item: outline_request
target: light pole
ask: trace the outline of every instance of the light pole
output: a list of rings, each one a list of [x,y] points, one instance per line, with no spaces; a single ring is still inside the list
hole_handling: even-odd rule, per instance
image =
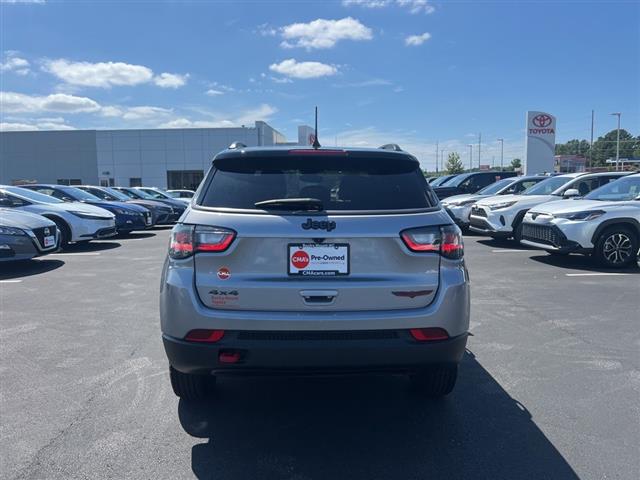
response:
[[[479,133],[478,136],[478,156],[479,168],[480,170],[481,156],[481,133]]]
[[[471,172],[473,169],[472,158],[472,154],[473,144],[468,144],[469,150],[469,171]]]
[[[444,166],[444,156],[445,150],[443,149],[441,149],[441,169],[443,172],[445,171]]]
[[[503,153],[504,139],[502,138],[497,139],[501,144],[501,153],[500,162],[501,170],[505,169],[504,168],[503,161]]]
[[[611,113],[611,115],[617,116],[617,132],[616,153],[616,171],[618,171],[619,167],[619,156],[620,134],[620,128],[621,116],[621,112],[613,112],[615,113]]]

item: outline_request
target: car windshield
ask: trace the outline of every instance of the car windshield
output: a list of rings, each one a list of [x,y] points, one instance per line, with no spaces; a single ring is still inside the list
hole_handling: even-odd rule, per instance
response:
[[[551,177],[536,184],[524,191],[521,195],[551,195],[555,191],[576,177],[572,177],[558,176],[556,177]]]
[[[635,175],[628,177],[624,177],[596,189],[584,197],[585,199],[603,201],[623,201],[636,200],[640,199],[640,175]]]
[[[17,187],[12,187],[3,187],[6,191],[23,197],[37,202],[48,203],[53,204],[64,203],[63,201],[51,196],[40,193],[29,189]]]
[[[319,156],[314,158],[293,156],[245,159],[241,163],[234,158],[217,161],[202,202],[203,206],[222,208],[245,209],[323,210],[330,211],[367,211],[425,209],[438,203],[430,197],[426,181],[416,162],[397,159],[389,161],[385,158]]]
[[[448,181],[452,178],[454,178],[451,176],[443,176],[434,180],[430,185],[433,187],[442,185]]]
[[[66,187],[62,189],[62,193],[66,193],[72,196],[77,200],[93,202],[91,201],[100,201],[101,199],[94,195],[79,188],[73,187]]]
[[[170,199],[173,198],[169,195],[165,193],[158,190],[150,189],[140,190],[142,189],[136,189],[137,192],[143,192],[148,195],[152,198],[159,199]]]
[[[152,197],[146,193],[140,190],[132,189],[123,189],[121,190],[117,190],[119,191],[130,198],[135,199],[153,199],[153,197]]]
[[[504,188],[514,183],[515,178],[509,178],[507,179],[503,179],[491,184],[477,192],[477,194],[482,195],[492,195],[498,192]]]
[[[460,174],[462,175],[457,175],[444,182],[441,186],[446,187],[456,187],[458,186],[468,178],[472,175],[470,174]]]
[[[126,195],[120,191],[111,188],[105,187],[104,188],[100,190],[107,195],[112,197],[114,198],[109,198],[109,200],[113,200],[126,201],[131,200],[129,199],[133,198]]]

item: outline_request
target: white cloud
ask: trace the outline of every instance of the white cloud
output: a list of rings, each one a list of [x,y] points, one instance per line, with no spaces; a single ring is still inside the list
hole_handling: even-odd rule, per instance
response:
[[[384,79],[376,78],[371,79],[358,82],[346,83],[334,84],[333,87],[340,88],[357,88],[375,86],[388,86],[393,85],[391,81]]]
[[[278,32],[276,28],[272,26],[267,23],[259,24],[256,30],[257,33],[263,36],[276,36]]]
[[[186,84],[190,74],[181,75],[179,74],[163,73],[154,77],[153,82],[158,86],[164,88],[173,88],[175,89],[183,86]]]
[[[0,131],[23,131],[46,130],[75,130],[73,126],[66,124],[63,118],[58,117],[56,118],[41,118],[33,120],[31,119],[27,119],[20,122],[0,122]],[[27,121],[30,123],[22,123]]]
[[[215,96],[224,95],[224,92],[220,90],[212,89],[208,89],[205,93],[206,95],[211,96]]]
[[[30,63],[25,59],[15,56],[12,54],[8,54],[6,59],[4,63],[0,63],[0,72],[12,72],[19,75],[27,75],[30,71]]]
[[[139,65],[135,65],[119,62],[101,62],[97,63],[83,62],[72,62],[65,59],[59,59],[45,62],[44,69],[65,82],[74,85],[89,87],[94,87],[109,88],[113,86],[136,85],[149,82],[153,77],[153,72],[150,68]]]
[[[288,59],[276,64],[269,65],[270,70],[279,74],[300,79],[305,79],[316,78],[326,76],[331,76],[337,74],[337,69],[335,66],[312,61],[308,62],[298,62],[294,59]]]
[[[427,32],[425,32],[425,33],[417,35],[412,35],[405,38],[405,45],[410,46],[419,46],[421,45],[431,38],[431,34]]]
[[[369,40],[373,38],[372,30],[361,23],[358,20],[351,17],[347,17],[339,20],[335,20],[317,19],[308,23],[296,23],[285,26],[280,29],[280,33],[285,40],[280,45],[286,48],[303,47],[309,50],[314,49],[324,49],[334,47],[337,42],[343,40],[352,40],[356,41]]]
[[[430,14],[434,12],[435,8],[426,0],[396,0],[396,2],[399,6],[408,8],[411,14],[416,14],[421,13]]]
[[[86,62],[75,62],[64,59],[44,61],[43,69],[55,76],[69,85],[83,87],[89,87],[110,88],[114,86],[133,86],[152,82],[156,85],[163,88],[178,88],[184,86],[189,78],[189,74],[183,74],[164,73],[154,76],[154,72],[149,67],[119,62],[100,62],[96,63]]]
[[[149,106],[136,106],[132,107],[118,106],[106,106],[101,108],[99,113],[103,116],[108,117],[118,117],[130,121],[165,118],[169,115],[173,113],[173,110],[159,107]]]
[[[259,120],[267,121],[271,115],[277,112],[276,108],[267,104],[262,104],[256,108],[250,109],[243,112],[236,116],[226,116],[218,113],[213,115],[215,118],[208,120],[194,120],[184,117],[177,118],[161,123],[157,128],[211,128],[238,127],[242,125],[250,125]]]
[[[366,8],[382,8],[394,5],[408,9],[410,13],[415,14],[422,13],[429,14],[433,13],[435,9],[428,0],[343,0],[342,2],[343,6],[358,6]]]
[[[290,78],[284,77],[279,77],[269,76],[269,79],[275,83],[281,84],[292,83],[292,81]]]
[[[47,0],[0,0],[0,3],[9,4],[45,4]]]
[[[33,95],[29,95],[13,92],[3,92],[0,92],[0,108],[3,112],[10,113],[54,112],[67,113],[79,113],[96,112],[101,109],[100,105],[95,101],[89,98],[67,94],[59,93],[43,96]]]

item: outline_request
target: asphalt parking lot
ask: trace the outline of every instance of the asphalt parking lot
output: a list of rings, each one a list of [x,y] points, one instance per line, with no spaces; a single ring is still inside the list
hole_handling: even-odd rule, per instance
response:
[[[481,237],[466,237],[466,255],[472,281],[472,333],[455,392],[443,401],[429,402],[410,394],[405,378],[384,376],[301,378],[221,379],[217,397],[205,403],[180,402],[171,392],[158,322],[158,287],[169,231],[160,229],[127,237],[101,241],[15,267],[0,266],[0,474],[7,479],[131,478],[302,479],[476,478],[495,479],[640,479],[640,270],[636,268],[620,273],[599,270],[583,257],[555,257],[506,242],[497,242]]]

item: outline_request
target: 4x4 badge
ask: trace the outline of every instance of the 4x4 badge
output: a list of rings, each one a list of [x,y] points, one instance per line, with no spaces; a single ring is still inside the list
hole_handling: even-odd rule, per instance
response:
[[[329,232],[336,228],[336,221],[316,221],[308,218],[306,222],[301,224],[302,228],[306,230],[312,229],[316,230],[320,229],[321,230],[325,230]]]

